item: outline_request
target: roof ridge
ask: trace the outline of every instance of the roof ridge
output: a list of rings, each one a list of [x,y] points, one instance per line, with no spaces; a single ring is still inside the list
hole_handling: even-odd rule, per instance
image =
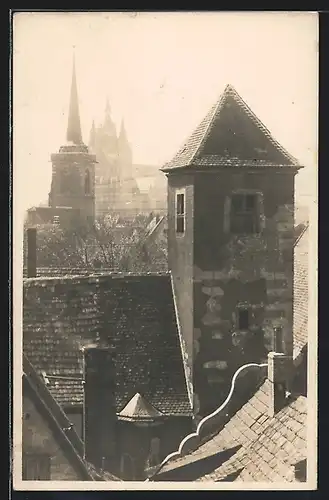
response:
[[[193,161],[197,155],[197,153],[204,143],[208,137],[209,135],[210,130],[216,115],[218,111],[222,108],[224,100],[225,90],[224,88],[224,91],[216,101],[216,102],[204,118],[204,120],[205,120],[209,114],[212,114],[211,118],[210,118],[203,135],[201,138],[199,145],[197,146],[194,153],[191,158],[190,163],[193,163]],[[215,110],[211,113],[212,109]]]
[[[298,160],[289,153],[277,140],[272,134],[271,132],[262,121],[252,110],[246,102],[240,95],[233,86],[229,85],[230,89],[232,93],[238,100],[255,124],[257,126],[261,129],[266,136],[272,143],[275,146],[280,150],[285,157],[291,161],[295,166],[299,165]]]
[[[167,277],[170,275],[169,271],[161,271],[157,272],[122,272],[96,273],[88,275],[72,275],[50,276],[39,276],[31,278],[24,278],[22,282],[26,285],[40,283],[44,282],[55,283],[57,282],[60,283],[67,281],[67,282],[76,280],[80,280],[84,282],[90,280],[94,280],[95,282],[109,278],[117,279],[120,278],[140,278],[163,277]]]

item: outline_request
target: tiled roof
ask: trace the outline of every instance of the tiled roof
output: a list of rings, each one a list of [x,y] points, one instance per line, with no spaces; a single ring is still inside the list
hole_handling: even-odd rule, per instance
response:
[[[37,277],[46,277],[69,276],[82,276],[97,275],[108,274],[113,272],[113,268],[103,268],[81,267],[37,267]],[[27,276],[27,268],[24,267],[23,272],[23,277],[26,278]]]
[[[163,414],[157,410],[151,405],[137,392],[135,395],[127,404],[121,411],[118,416],[122,419],[127,420],[135,420],[152,421],[159,418],[163,417]]]
[[[23,391],[31,397],[36,404],[38,409],[42,413],[49,423],[55,438],[64,452],[65,451],[73,466],[84,480],[92,480],[92,476],[89,472],[83,459],[83,445],[74,428],[70,423],[67,417],[58,404],[54,399],[28,359],[24,354],[23,356]]]
[[[293,312],[294,358],[297,358],[308,340],[308,258],[309,234],[308,225],[300,235],[296,242],[294,250],[294,295]]]
[[[254,395],[231,419],[219,433],[210,439],[190,454],[168,462],[154,479],[160,481],[168,480],[173,481],[258,481],[271,482],[294,481],[294,467],[297,462],[306,458],[306,419],[307,413],[306,398],[302,396],[290,397],[287,405],[273,417],[268,416],[269,383],[267,379]]]
[[[118,274],[105,276],[49,278],[28,279],[24,281],[24,306],[23,335],[24,351],[40,374],[45,373],[51,393],[62,404],[82,404],[83,399],[82,374],[82,347],[99,339],[109,342],[114,348],[115,354],[116,388],[116,407],[118,413],[137,392],[141,393],[149,403],[159,411],[167,415],[191,415],[191,408],[188,395],[174,305],[170,273],[141,274]]]
[[[167,171],[178,168],[187,167],[245,167],[260,168],[268,166],[278,168],[299,167],[297,160],[290,155],[273,137],[269,131],[255,115],[231,85],[227,85],[222,95],[218,101],[211,109],[192,134],[170,162],[166,164],[162,170]]]

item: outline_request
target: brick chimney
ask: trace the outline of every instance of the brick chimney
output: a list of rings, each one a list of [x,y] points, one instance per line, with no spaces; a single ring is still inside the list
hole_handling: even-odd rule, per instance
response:
[[[282,353],[270,352],[268,355],[268,378],[270,386],[269,416],[273,417],[278,411],[283,408],[286,402],[288,386],[290,386],[292,367],[292,357]]]
[[[27,231],[27,277],[32,278],[36,277],[37,273],[37,247],[36,242],[37,232],[36,228],[28,228]]]
[[[105,346],[89,346],[84,349],[84,430],[85,454],[86,460],[96,466],[106,470],[113,470],[116,453],[116,419],[115,396],[115,371],[112,348]]]

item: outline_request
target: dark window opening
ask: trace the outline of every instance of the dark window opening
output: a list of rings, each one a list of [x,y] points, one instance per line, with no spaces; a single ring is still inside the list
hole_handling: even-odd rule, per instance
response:
[[[179,193],[176,197],[176,232],[179,233],[184,233],[185,229],[185,198],[183,193]]]
[[[89,171],[87,170],[86,169],[85,178],[85,194],[90,194],[91,190],[90,175]]]
[[[232,233],[240,234],[259,233],[260,229],[258,207],[256,194],[236,194],[232,196],[231,203],[231,222],[230,227]]]
[[[23,480],[50,480],[50,456],[42,453],[38,454],[23,453]]]
[[[238,326],[239,330],[248,330],[249,326],[249,310],[245,308],[246,309],[239,309],[238,314]]]

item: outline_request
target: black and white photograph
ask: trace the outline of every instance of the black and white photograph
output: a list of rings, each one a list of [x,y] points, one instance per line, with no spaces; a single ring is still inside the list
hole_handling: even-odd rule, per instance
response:
[[[234,489],[317,489],[317,336],[318,14],[314,12],[223,12],[53,11],[12,12],[13,290],[13,478],[15,490]]]

